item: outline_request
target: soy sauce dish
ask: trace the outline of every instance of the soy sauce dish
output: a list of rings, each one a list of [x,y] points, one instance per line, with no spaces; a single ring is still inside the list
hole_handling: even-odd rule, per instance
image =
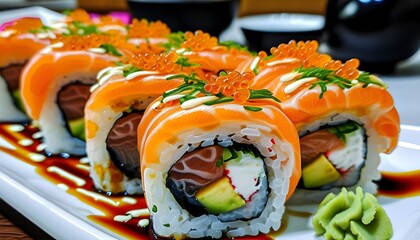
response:
[[[325,18],[323,15],[294,13],[279,13],[277,14],[263,14],[244,16],[239,19],[239,26],[243,33],[247,44],[250,50],[257,51],[264,50],[269,51],[271,47],[277,46],[281,43],[286,43],[293,39],[297,41],[302,40],[304,41],[309,40],[320,40],[325,24]]]

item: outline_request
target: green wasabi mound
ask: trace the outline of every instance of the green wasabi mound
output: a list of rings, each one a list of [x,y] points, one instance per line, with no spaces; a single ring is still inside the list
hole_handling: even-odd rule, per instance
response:
[[[356,193],[350,192],[343,188],[337,196],[332,193],[326,196],[324,200],[320,203],[319,207],[312,220],[313,227],[317,235],[323,235],[325,239],[344,240],[356,239],[373,240],[384,240],[391,239],[393,232],[391,221],[384,210],[373,195],[369,193],[363,193],[362,187],[357,187]]]

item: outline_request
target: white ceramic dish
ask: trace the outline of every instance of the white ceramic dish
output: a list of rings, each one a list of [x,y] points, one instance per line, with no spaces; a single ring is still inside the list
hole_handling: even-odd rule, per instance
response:
[[[43,23],[47,25],[54,21],[64,18],[64,15],[40,6],[33,6],[35,7],[30,7],[12,10],[2,11],[0,13],[0,26],[5,23],[16,20],[17,19],[25,17],[29,17],[40,18]]]
[[[276,14],[265,14],[251,15],[240,18],[239,23],[239,27],[246,29],[259,31],[264,32],[298,32],[317,31],[323,29],[325,23],[325,19],[322,15],[310,14],[281,13]]]
[[[88,204],[61,188],[38,173],[35,167],[5,152],[0,149],[0,197],[11,205],[55,238],[60,239],[120,239],[124,236],[90,220],[87,216],[92,215],[98,216],[105,215],[102,210]],[[420,196],[408,198],[390,198],[380,196],[379,200],[392,220],[394,231],[393,239],[400,240],[420,239]],[[413,170],[420,170],[420,127],[403,125],[399,146],[390,156],[384,156],[380,169],[386,171],[402,172]],[[275,237],[277,239],[317,239],[309,223],[309,218],[289,216],[285,232]],[[51,21],[62,18],[62,15],[41,7],[10,11],[0,12],[0,24],[23,16],[39,17],[47,24]],[[0,136],[0,147],[12,150],[16,148]],[[308,206],[309,211],[314,211],[314,206]]]
[[[0,197],[11,205],[55,238],[60,239],[103,239],[124,238],[124,236],[90,220],[87,216],[92,215],[105,215],[102,211],[94,206],[90,206],[71,194],[70,191],[65,191],[35,171],[35,167],[0,150]],[[379,201],[387,212],[393,224],[394,232],[394,239],[398,240],[415,239],[420,239],[420,196],[405,198],[392,198],[380,196]],[[381,170],[386,171],[401,172],[415,170],[420,170],[420,127],[403,125],[398,148],[391,155],[382,157]],[[308,217],[299,217],[292,215],[288,215],[286,231],[277,236],[273,235],[274,239],[318,239],[314,234]],[[0,147],[10,149],[17,148],[0,136]],[[292,210],[314,211],[315,206],[303,206]]]
[[[277,14],[262,14],[245,16],[238,19],[238,25],[243,34],[247,44],[250,50],[257,51],[263,50],[269,52],[272,47],[276,47],[280,44],[289,42],[290,40],[301,41],[320,40],[325,23],[325,18],[323,15],[309,14],[285,13],[279,13]]]

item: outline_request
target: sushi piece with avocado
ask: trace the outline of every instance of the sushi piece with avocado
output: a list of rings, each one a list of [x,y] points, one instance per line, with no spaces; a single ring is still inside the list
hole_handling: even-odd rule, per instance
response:
[[[296,129],[280,110],[276,102],[256,99],[244,105],[234,102],[218,102],[214,104],[184,107],[190,100],[181,101],[165,107],[161,112],[149,107],[145,110],[144,117],[138,126],[143,186],[151,215],[153,232],[159,237],[176,239],[233,238],[244,236],[256,236],[280,229],[286,201],[293,193],[300,178],[299,139]]]
[[[307,134],[301,137],[302,161],[302,176],[300,188],[309,189],[323,189],[327,190],[336,187],[354,186],[359,179],[361,169],[363,168],[366,156],[366,139],[365,132],[362,126],[352,120],[341,124],[330,126],[326,126],[315,131]]]
[[[237,215],[252,218],[258,216],[261,208],[254,209],[250,206],[257,204],[264,205],[267,200],[267,179],[263,161],[261,155],[256,149],[246,145],[237,145],[229,147],[224,147],[216,145],[198,149],[184,155],[168,172],[167,187],[171,190],[179,204],[189,211],[192,215],[199,216],[205,214],[215,214],[220,219],[224,221],[237,219]],[[204,172],[208,169],[213,169],[213,171],[209,172],[206,180],[199,179],[198,173],[183,174],[182,171],[187,167],[190,171],[194,168],[200,168],[199,172]],[[204,163],[198,159],[207,159]],[[200,162],[200,167],[197,162]]]

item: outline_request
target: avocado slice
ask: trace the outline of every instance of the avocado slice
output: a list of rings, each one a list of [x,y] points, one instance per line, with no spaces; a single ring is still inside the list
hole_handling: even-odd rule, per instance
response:
[[[345,142],[347,141],[347,136],[350,135],[355,132],[359,129],[362,128],[359,124],[353,121],[348,121],[348,122],[334,126],[331,127],[327,130],[334,134]]]
[[[16,90],[12,92],[12,97],[14,100],[16,107],[20,110],[25,113],[26,111],[24,104],[20,95],[20,91],[18,90]]]
[[[235,192],[233,187],[230,183],[229,178],[225,176],[218,180],[199,190],[196,194],[196,199],[207,209],[208,213],[215,214],[219,214],[231,211],[241,207],[246,204],[245,200],[238,194]]]
[[[316,159],[302,169],[302,176],[303,184],[305,188],[318,188],[330,183],[334,182],[340,178],[340,174],[337,170],[327,158],[321,153]]]
[[[70,120],[68,121],[68,125],[70,129],[71,135],[82,140],[85,141],[86,137],[85,136],[85,125],[84,118],[78,118],[80,119]]]
[[[233,157],[233,155],[230,149],[228,148],[223,148],[222,159],[224,161],[228,160]]]

